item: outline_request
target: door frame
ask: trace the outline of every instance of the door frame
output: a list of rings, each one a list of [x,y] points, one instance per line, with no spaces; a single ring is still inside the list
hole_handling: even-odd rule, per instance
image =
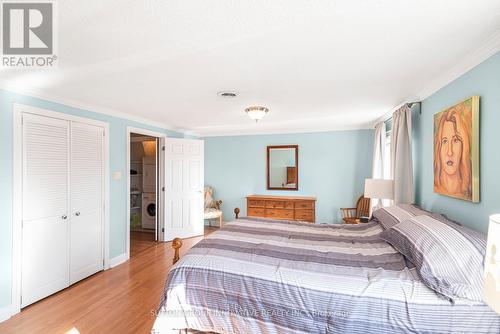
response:
[[[126,215],[127,219],[126,234],[126,250],[127,260],[130,260],[130,199],[131,195],[130,192],[131,178],[130,174],[131,162],[131,133],[157,138],[159,147],[163,146],[162,139],[167,137],[165,133],[158,132],[137,127],[127,126],[127,133],[126,167],[127,183],[127,210]],[[157,229],[158,241],[160,242],[164,241],[164,232],[162,232],[162,228],[164,228],[164,221],[163,217],[164,207],[163,203],[164,195],[160,185],[164,184],[164,179],[165,175],[164,168],[164,151],[160,149],[157,153],[157,169],[159,177],[157,181]]]
[[[22,113],[28,113],[53,118],[84,123],[101,127],[104,129],[104,175],[103,186],[104,202],[103,225],[103,246],[104,270],[109,269],[109,209],[110,205],[109,190],[110,177],[109,156],[109,123],[92,119],[54,111],[17,103],[13,103],[13,209],[12,232],[12,273],[11,296],[11,315],[18,314],[21,310],[21,289],[22,261],[22,212],[23,190],[23,149]]]

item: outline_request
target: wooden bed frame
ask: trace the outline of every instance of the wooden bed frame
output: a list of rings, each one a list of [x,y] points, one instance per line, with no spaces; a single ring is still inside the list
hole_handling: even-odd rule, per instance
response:
[[[183,243],[181,238],[174,238],[172,242],[172,247],[174,250],[173,264],[176,264],[180,259],[180,248],[182,247]],[[239,208],[235,208],[234,211],[236,220],[237,219],[239,218],[240,209]]]

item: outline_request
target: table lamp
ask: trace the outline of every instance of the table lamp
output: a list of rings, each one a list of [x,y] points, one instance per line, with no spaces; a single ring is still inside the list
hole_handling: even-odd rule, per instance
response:
[[[500,315],[500,214],[490,216],[489,228],[488,231],[487,252],[485,260],[485,273],[484,296],[484,301],[495,311]]]
[[[394,197],[393,180],[381,179],[365,179],[365,185],[364,196],[367,198],[380,200],[387,199],[392,200]],[[381,207],[379,200],[373,208],[375,210]]]

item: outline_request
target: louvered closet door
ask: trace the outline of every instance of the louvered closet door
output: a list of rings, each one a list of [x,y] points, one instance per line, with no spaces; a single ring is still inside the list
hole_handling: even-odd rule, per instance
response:
[[[104,128],[76,122],[71,122],[71,213],[70,236],[70,283],[72,284],[103,269],[103,225],[104,203],[103,189],[104,175]]]
[[[69,136],[70,125],[68,121],[61,120],[29,114],[23,114],[23,196],[22,259],[22,277],[21,288],[22,296],[21,307],[26,306],[68,286],[69,281],[68,234],[69,223],[68,202]]]

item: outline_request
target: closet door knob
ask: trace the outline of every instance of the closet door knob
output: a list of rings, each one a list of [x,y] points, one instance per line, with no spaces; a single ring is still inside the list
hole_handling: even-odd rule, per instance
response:
[[[76,213],[75,211],[75,216],[80,216],[81,213],[78,211]]]
[[[62,215],[61,219],[62,218],[64,220],[68,219],[67,218],[67,215]]]

